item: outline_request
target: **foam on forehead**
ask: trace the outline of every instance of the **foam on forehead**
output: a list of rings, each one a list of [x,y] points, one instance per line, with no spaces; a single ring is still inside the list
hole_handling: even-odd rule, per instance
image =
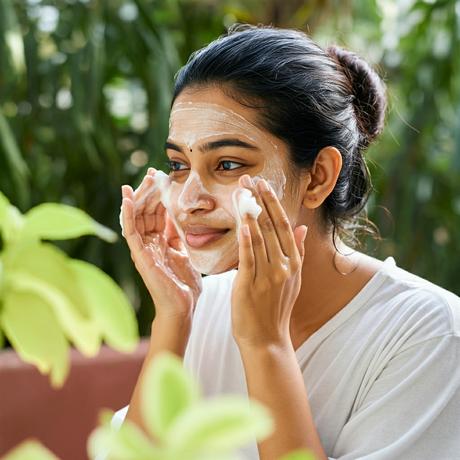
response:
[[[274,142],[259,128],[241,115],[221,105],[210,103],[181,102],[176,104],[171,112],[169,122],[169,134],[171,138],[176,138],[171,116],[187,116],[187,120],[189,124],[188,128],[195,128],[186,133],[186,143],[189,148],[199,140],[218,135],[229,134],[241,134],[254,142],[262,144],[267,142],[271,145],[273,149],[278,150],[278,145]],[[225,131],[222,129],[225,125]]]

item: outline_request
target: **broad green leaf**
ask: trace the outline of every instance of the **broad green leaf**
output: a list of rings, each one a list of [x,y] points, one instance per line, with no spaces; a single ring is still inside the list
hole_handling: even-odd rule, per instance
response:
[[[23,226],[24,220],[23,216],[16,207],[12,206],[9,202],[7,198],[0,191],[0,230],[2,234],[5,243],[7,243],[14,239],[21,230]]]
[[[26,272],[43,281],[50,285],[54,286],[64,294],[68,298],[76,313],[84,319],[90,319],[90,311],[86,304],[84,295],[76,274],[69,265],[70,258],[63,252],[51,244],[32,241],[17,243],[7,248],[3,255],[5,274],[14,271]]]
[[[83,319],[76,311],[74,307],[64,293],[54,286],[45,282],[41,279],[22,271],[15,271],[8,274],[7,281],[9,289],[29,292],[41,297],[53,310],[66,336],[72,340],[78,350],[82,352],[85,356],[91,357],[96,355],[100,347],[100,339],[97,326],[90,320]]]
[[[157,356],[146,370],[141,397],[142,402],[141,407],[142,414],[145,424],[152,434],[162,440],[166,439],[167,433],[171,426],[184,411],[196,404],[200,397],[200,390],[194,379],[188,374],[179,358],[170,352],[165,352]]]
[[[20,237],[30,239],[47,239],[56,240],[74,238],[84,235],[96,235],[102,239],[109,242],[113,242],[117,240],[117,234],[110,229],[98,223],[83,211],[77,208],[63,204],[51,203],[44,203],[33,208],[26,213],[24,227],[21,233]]]
[[[167,446],[177,451],[177,459],[184,452],[191,453],[200,452],[222,454],[242,446],[248,442],[265,439],[273,432],[274,424],[271,414],[266,407],[255,401],[233,395],[227,395],[206,400],[190,408],[175,421],[168,431],[165,441]]]
[[[3,298],[4,290],[4,273],[3,262],[1,258],[0,259],[0,312],[1,310],[1,299]]]
[[[39,442],[33,439],[29,439],[24,441],[4,456],[1,460],[58,460],[60,459]]]
[[[160,460],[163,458],[161,454],[161,449],[155,446],[139,428],[128,420],[123,423],[118,430],[110,426],[110,420],[114,413],[109,410],[105,409],[101,411],[100,420],[101,425],[92,432],[87,441],[87,452],[91,460],[95,459],[99,455],[108,454],[108,460]]]
[[[101,270],[95,266],[85,262],[77,260],[69,260],[69,267],[73,270],[80,285],[84,296],[84,301],[91,313],[91,316],[97,325],[102,336],[108,345],[118,350],[125,352],[132,352],[135,348],[138,342],[138,328],[135,313],[122,289],[106,274]]]
[[[51,307],[40,297],[34,293],[17,291],[10,289],[5,296],[3,309],[0,318],[0,322],[9,340],[20,357],[25,361],[35,365],[42,374],[50,374],[50,381],[54,388],[61,387],[69,372],[69,347],[60,325]]]
[[[316,456],[310,451],[304,450],[300,449],[302,450],[296,450],[282,456],[279,460],[316,460]]]

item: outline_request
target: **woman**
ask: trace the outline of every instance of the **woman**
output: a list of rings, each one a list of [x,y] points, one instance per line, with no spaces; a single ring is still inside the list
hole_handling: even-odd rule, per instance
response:
[[[295,448],[309,448],[320,459],[455,459],[460,455],[460,298],[396,266],[394,258],[381,261],[347,246],[345,236],[352,236],[368,197],[370,181],[363,154],[382,129],[386,104],[384,84],[368,64],[356,55],[335,46],[322,49],[301,32],[265,27],[239,26],[193,55],[177,75],[166,148],[170,170],[169,179],[151,168],[136,192],[124,185],[122,211],[124,232],[133,260],[154,301],[157,314],[152,324],[151,344],[144,366],[160,351],[169,350],[184,358],[184,364],[196,376],[207,396],[226,393],[246,394],[271,408],[277,428],[269,439],[242,449],[247,459],[274,459]],[[142,370],[126,416],[143,427],[139,414],[139,387],[143,377]],[[126,408],[117,414],[121,421]]]

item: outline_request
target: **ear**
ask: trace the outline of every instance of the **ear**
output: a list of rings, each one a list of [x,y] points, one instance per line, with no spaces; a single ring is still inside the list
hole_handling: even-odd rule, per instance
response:
[[[333,190],[342,167],[342,158],[341,154],[337,148],[328,146],[320,150],[310,171],[310,181],[305,191],[302,204],[309,209],[318,208],[326,199]]]

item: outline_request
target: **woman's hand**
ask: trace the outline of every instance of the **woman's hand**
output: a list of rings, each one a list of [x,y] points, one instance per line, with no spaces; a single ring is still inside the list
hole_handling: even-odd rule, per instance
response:
[[[232,332],[238,346],[261,347],[273,344],[290,343],[290,319],[293,307],[301,287],[301,273],[304,256],[304,242],[307,230],[306,226],[297,227],[293,232],[286,214],[273,190],[264,180],[258,182],[257,187],[244,181],[251,176],[245,175],[240,178],[240,185],[250,189],[262,210],[257,220],[248,214],[243,216],[240,234],[238,273],[235,278],[232,290]],[[266,191],[262,189],[266,184]]]
[[[121,211],[123,230],[123,235],[127,242],[131,253],[131,257],[149,292],[155,305],[156,317],[165,318],[188,318],[192,317],[197,301],[202,289],[202,281],[201,274],[192,267],[185,247],[178,234],[174,225],[161,201],[161,190],[155,186],[155,169],[150,167],[139,188],[135,191],[128,185],[122,185],[122,193],[123,197]]]

